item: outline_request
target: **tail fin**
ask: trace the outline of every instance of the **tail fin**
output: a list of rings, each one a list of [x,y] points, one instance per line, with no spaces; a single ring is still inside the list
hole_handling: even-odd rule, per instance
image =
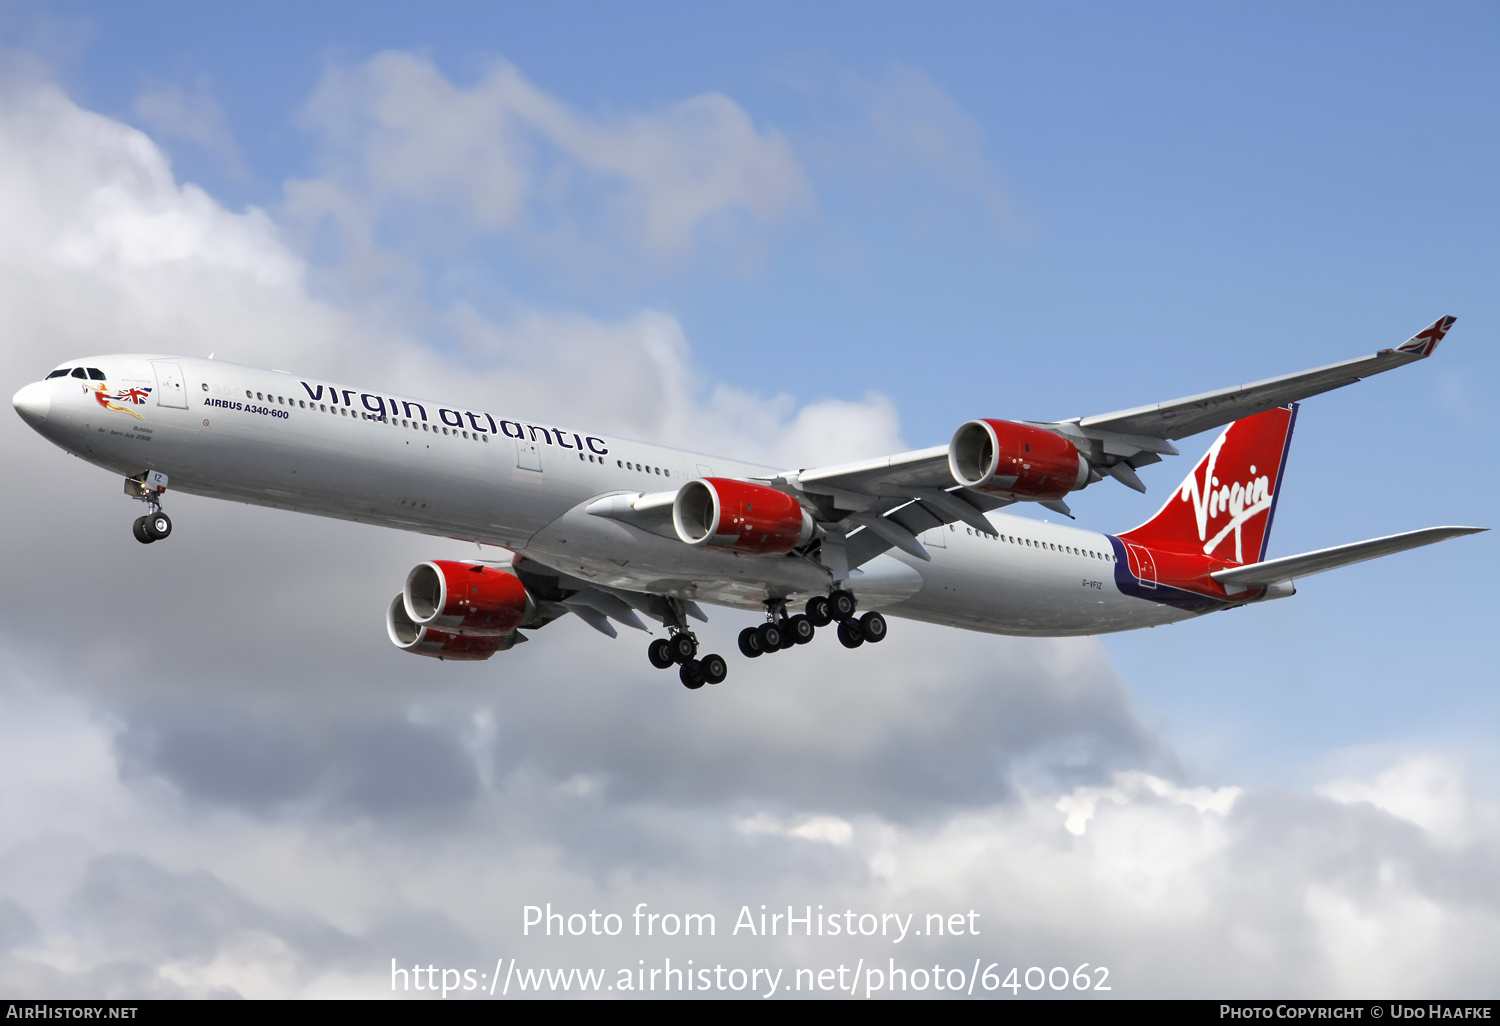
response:
[[[1263,561],[1298,407],[1294,404],[1269,410],[1230,423],[1158,513],[1145,523],[1120,536],[1123,540],[1163,550],[1200,553],[1240,564]]]

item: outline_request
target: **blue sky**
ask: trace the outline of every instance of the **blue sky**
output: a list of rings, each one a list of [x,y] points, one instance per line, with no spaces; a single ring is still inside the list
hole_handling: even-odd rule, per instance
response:
[[[1493,432],[1500,269],[1499,15],[1492,4],[1382,5],[716,5],[97,5],[0,5],[0,54],[14,78],[56,85],[76,107],[139,129],[170,160],[171,176],[245,224],[264,217],[266,246],[301,267],[307,357],[350,380],[370,376],[358,356],[393,344],[429,364],[588,407],[560,381],[525,377],[548,367],[592,380],[623,355],[608,340],[647,313],[681,334],[681,395],[707,435],[783,454],[820,451],[795,411],[850,403],[849,456],[939,443],[975,415],[1045,420],[1099,413],[1371,353],[1451,312],[1459,321],[1434,360],[1307,402],[1299,420],[1270,552],[1275,556],[1435,524],[1489,524],[1497,494],[1484,440]],[[1496,618],[1493,539],[1486,534],[1306,580],[1293,600],[1102,641],[1095,668],[1118,677],[1123,715],[1154,753],[1145,761],[1183,786],[1313,789],[1350,774],[1374,777],[1407,758],[1447,758],[1486,809],[1500,786],[1494,727],[1500,716],[1487,638]],[[491,85],[534,112],[475,160],[486,177],[460,181],[438,151],[441,119],[469,117]],[[1148,496],[1103,483],[1072,502],[1081,525],[1116,532],[1147,518],[1212,438],[1147,473]],[[678,233],[653,236],[637,219],[688,202],[677,161],[714,170],[724,194]],[[963,677],[994,653],[1026,661],[1045,650],[965,638],[950,668],[943,634],[924,633],[925,673]],[[397,133],[373,127],[383,107],[420,87],[431,107]],[[219,346],[248,364],[296,359],[297,350],[252,336]],[[544,634],[517,665],[566,673],[570,649]],[[516,206],[497,214],[491,173],[513,159],[524,181]],[[177,780],[131,745],[146,728],[113,736],[120,765]],[[427,543],[414,539],[367,572],[394,582]],[[572,368],[517,358],[514,339],[573,353]],[[686,110],[724,130],[722,152],[680,127]],[[668,161],[630,165],[629,147],[654,131]],[[630,428],[632,396],[615,396],[602,429]],[[13,366],[17,386],[49,361],[55,343],[36,343],[35,365]],[[371,340],[367,351],[318,343],[336,330]],[[568,342],[567,324],[587,322],[603,342]],[[740,808],[748,798],[727,791],[703,806]],[[618,645],[598,666],[636,659]],[[358,250],[338,224],[369,232]],[[355,212],[338,222],[329,194]]]

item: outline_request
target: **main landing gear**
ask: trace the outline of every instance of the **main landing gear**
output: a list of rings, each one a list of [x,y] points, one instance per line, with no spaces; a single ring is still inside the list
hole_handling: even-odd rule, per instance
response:
[[[767,601],[767,622],[757,627],[747,627],[739,635],[738,642],[741,653],[750,658],[808,643],[814,638],[817,628],[838,622],[837,634],[844,647],[855,648],[867,642],[876,643],[885,638],[887,631],[886,619],[880,613],[872,611],[855,618],[856,604],[854,596],[848,590],[838,589],[826,597],[816,596],[807,602],[804,613],[788,616],[785,601]]]
[[[648,657],[653,666],[659,669],[668,669],[674,665],[679,666],[679,677],[684,686],[694,691],[706,684],[719,684],[727,677],[727,663],[722,656],[713,653],[697,659],[699,644],[696,635],[687,627],[685,615],[679,600],[668,599],[669,619],[667,627],[670,636],[653,640],[648,647]]]

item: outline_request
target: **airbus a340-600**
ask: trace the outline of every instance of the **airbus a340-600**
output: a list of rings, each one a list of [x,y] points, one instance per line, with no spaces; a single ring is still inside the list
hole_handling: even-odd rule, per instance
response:
[[[206,359],[155,355],[116,355],[71,359],[15,394],[13,405],[29,426],[66,451],[124,477],[125,491],[148,505],[133,532],[143,544],[165,540],[173,527],[161,504],[167,489],[473,541],[509,550],[505,559],[425,562],[412,569],[386,611],[389,637],[407,653],[453,660],[485,660],[569,612],[613,638],[617,623],[646,631],[642,616],[666,628],[647,646],[650,661],[694,689],[726,678],[725,658],[700,652],[689,619],[706,620],[701,603],[764,611],[764,623],[741,631],[738,648],[750,659],[811,641],[819,627],[836,624],[838,640],[851,649],[886,638],[886,614],[992,633],[1041,636],[1097,634],[1165,624],[1233,607],[1291,596],[1298,578],[1482,529],[1436,527],[1269,560],[1267,548],[1299,400],[1429,357],[1455,320],[1445,316],[1394,349],[1312,370],[1114,413],[1053,422],[974,419],[959,426],[948,444],[845,465],[813,468],[769,467],[433,401]],[[1064,498],[1107,477],[1144,492],[1139,470],[1178,452],[1172,441],[1220,426],[1224,431],[1154,517],[1117,536],[997,512],[1024,502],[1069,515]]]

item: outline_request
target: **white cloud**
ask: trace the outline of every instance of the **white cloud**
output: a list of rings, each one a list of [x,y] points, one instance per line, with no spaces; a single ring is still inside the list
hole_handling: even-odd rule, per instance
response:
[[[1240,792],[1240,788],[1223,788],[1215,790],[1203,787],[1187,789],[1179,787],[1168,781],[1136,771],[1116,773],[1113,785],[1106,787],[1080,787],[1057,801],[1057,808],[1066,814],[1065,828],[1071,833],[1081,837],[1086,831],[1088,822],[1094,817],[1100,802],[1106,799],[1119,806],[1144,796],[1154,796],[1175,804],[1189,805],[1201,813],[1210,811],[1223,815],[1229,812]]]
[[[824,173],[885,187],[916,181],[922,184],[910,194],[918,198],[903,204],[922,219],[931,216],[933,196],[955,198],[978,207],[995,226],[1012,230],[1017,226],[980,122],[944,87],[920,69],[894,63],[872,77],[825,66],[816,61],[800,60],[783,65],[778,76],[781,82],[803,95],[809,102],[820,106],[833,96],[837,101],[816,128],[798,136],[798,145]]]
[[[355,67],[330,70],[305,110],[305,120],[321,137],[327,171],[319,178],[288,183],[288,208],[296,219],[314,224],[328,217],[340,227],[352,257],[368,254],[379,225],[415,204],[429,234],[440,214],[445,231],[464,237],[473,232],[506,234],[526,243],[530,250],[566,262],[674,262],[707,240],[738,246],[811,202],[800,166],[788,143],[775,130],[758,130],[744,110],[722,94],[697,95],[657,112],[589,116],[533,85],[512,65],[500,62],[468,88],[453,84],[427,59],[408,53],[386,51]]]
[[[1347,804],[1366,802],[1392,815],[1411,822],[1446,843],[1461,844],[1475,835],[1494,828],[1494,809],[1476,804],[1466,786],[1463,769],[1457,761],[1424,753],[1402,759],[1370,781],[1339,779],[1320,787],[1318,793],[1335,801]]]
[[[800,839],[839,846],[847,846],[854,837],[853,825],[841,817],[808,815],[786,820],[762,812],[752,816],[735,820],[733,825],[736,832],[747,835],[766,834]]]
[[[219,159],[233,175],[243,178],[248,174],[241,155],[229,129],[224,111],[213,96],[207,79],[200,76],[189,90],[179,86],[155,83],[142,90],[135,99],[134,108],[137,117],[159,138],[179,138],[195,144]]]

